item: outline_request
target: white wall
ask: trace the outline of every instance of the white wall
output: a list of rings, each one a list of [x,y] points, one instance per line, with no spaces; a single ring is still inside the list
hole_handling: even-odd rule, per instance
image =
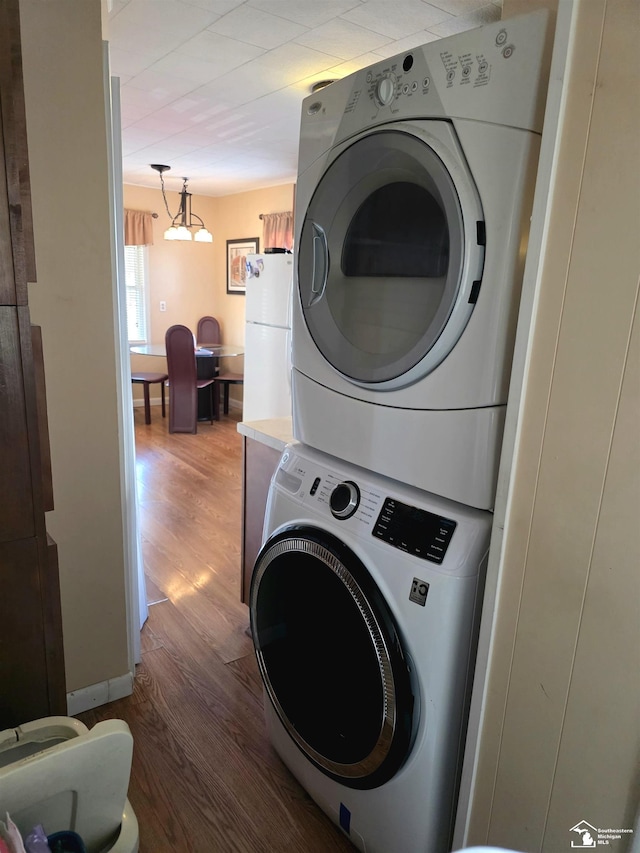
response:
[[[546,240],[539,266],[536,297],[507,510],[496,607],[467,842],[551,853],[571,848],[571,827],[584,819],[597,828],[633,828],[638,805],[640,598],[640,406],[638,305],[640,182],[637,44],[640,38],[638,8],[634,0],[577,0],[572,5],[572,33],[551,201],[544,215]],[[631,835],[609,845],[614,851],[628,850]]]
[[[29,296],[32,321],[42,326],[44,348],[55,509],[48,517],[48,531],[58,543],[67,688],[70,692],[128,673],[122,515],[116,395],[116,373],[110,237],[107,144],[103,83],[100,0],[20,0],[28,141],[30,161],[38,283],[30,285]]]

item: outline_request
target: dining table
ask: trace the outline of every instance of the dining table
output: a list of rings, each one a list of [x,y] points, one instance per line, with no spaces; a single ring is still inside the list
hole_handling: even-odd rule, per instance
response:
[[[198,343],[195,348],[195,354],[197,358],[210,358],[235,357],[244,355],[244,347],[231,344],[222,344]],[[166,357],[166,348],[164,343],[159,344],[154,344],[134,345],[130,346],[130,352],[134,354],[162,357]]]
[[[213,378],[216,374],[220,358],[234,358],[244,355],[244,346],[232,344],[219,344],[203,342],[198,342],[195,346],[196,365],[198,379],[206,379]],[[150,344],[130,345],[130,354],[166,358],[166,347],[164,343],[148,343]],[[198,420],[211,420],[210,399],[207,394],[198,393]],[[218,383],[216,383],[215,393],[219,395]],[[219,413],[219,405],[215,405],[215,411]]]

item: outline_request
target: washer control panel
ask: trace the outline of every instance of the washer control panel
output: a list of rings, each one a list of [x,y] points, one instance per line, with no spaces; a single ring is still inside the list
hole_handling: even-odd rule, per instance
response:
[[[455,521],[403,503],[391,497],[387,497],[376,521],[372,535],[396,547],[417,557],[439,564],[443,562],[448,547],[456,527]]]
[[[362,536],[370,536],[404,552],[439,565],[443,563],[457,525],[457,521],[392,497],[381,484],[347,479],[328,467],[306,460],[286,450],[276,474],[276,484],[303,503],[313,505],[315,511],[331,516]]]

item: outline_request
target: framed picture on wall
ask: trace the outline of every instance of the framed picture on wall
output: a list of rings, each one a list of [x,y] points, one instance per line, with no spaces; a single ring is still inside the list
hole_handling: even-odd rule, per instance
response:
[[[226,240],[227,250],[227,293],[234,294],[244,294],[246,291],[246,255],[259,252],[259,238],[242,238],[244,239]]]

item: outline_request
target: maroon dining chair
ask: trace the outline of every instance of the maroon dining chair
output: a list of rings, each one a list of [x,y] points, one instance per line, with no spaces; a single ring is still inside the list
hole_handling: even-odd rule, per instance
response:
[[[197,326],[197,344],[204,347],[208,344],[222,344],[221,331],[219,322],[214,316],[204,316],[199,319]],[[215,357],[209,358],[201,358],[197,360],[197,372],[199,378],[208,378],[212,377],[217,379],[220,372],[219,358]],[[216,419],[219,419],[220,399],[220,393],[219,386],[215,385],[213,390],[214,400],[214,408],[216,415]]]
[[[185,325],[173,325],[165,333],[165,341],[169,382],[169,433],[197,433],[197,412],[198,390],[209,387],[211,424],[217,414],[213,390],[215,378],[198,379],[197,374],[194,335]]]
[[[227,371],[220,373],[219,360],[214,358],[213,372],[217,384],[214,392],[216,411],[219,411],[220,401],[220,386],[223,391],[223,414],[229,414],[229,386],[243,384],[244,380],[243,374]],[[211,316],[202,316],[198,322],[197,329],[197,340],[200,345],[213,344],[222,344],[220,326],[218,320]]]
[[[214,344],[221,344],[221,335],[220,326],[218,320],[211,316],[204,316],[199,319],[197,326],[197,341],[199,345]]]
[[[215,377],[216,386],[222,386],[223,392],[223,410],[224,414],[228,414],[229,410],[229,385],[243,385],[244,379],[243,374],[231,372],[223,372],[217,374]],[[218,395],[218,406],[219,404],[219,388],[214,391],[214,396]]]
[[[131,378],[132,384],[143,384],[145,424],[151,424],[150,387],[150,385],[156,383],[160,384],[161,394],[162,417],[164,418],[166,414],[165,401],[165,383],[169,377],[166,373],[148,372],[131,372]]]

